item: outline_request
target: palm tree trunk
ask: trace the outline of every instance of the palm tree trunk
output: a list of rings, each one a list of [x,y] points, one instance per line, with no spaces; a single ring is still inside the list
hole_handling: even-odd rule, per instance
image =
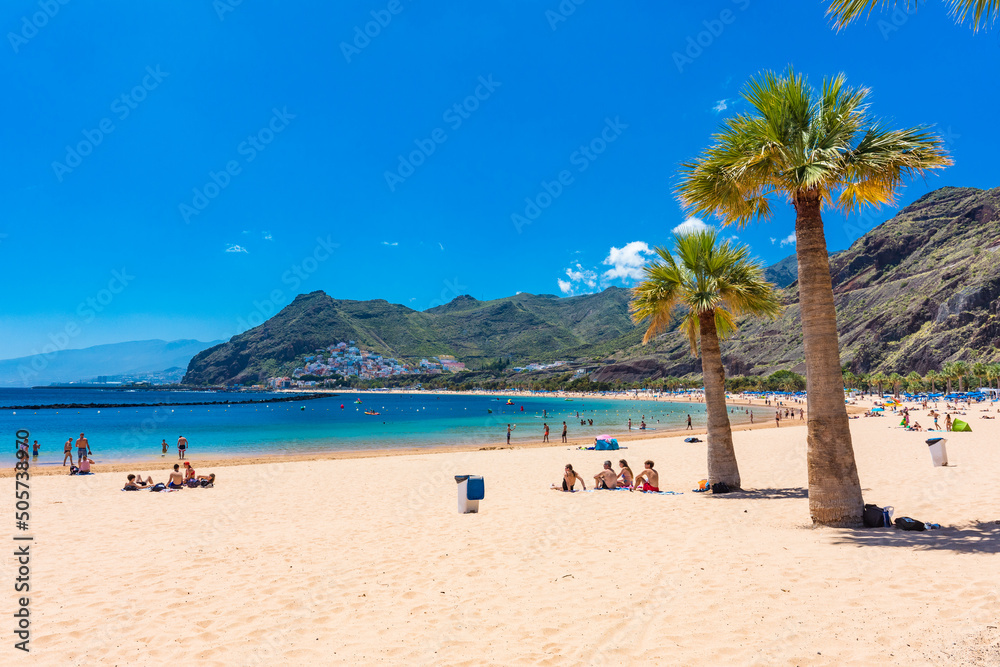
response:
[[[733,443],[731,428],[725,398],[725,379],[720,346],[715,321],[715,314],[713,310],[699,313],[699,333],[708,425],[707,445],[708,480],[710,485],[722,481],[732,489],[741,489],[741,481]]]
[[[807,446],[810,513],[814,524],[837,526],[862,526],[863,501],[842,387],[837,324],[827,249],[820,210],[820,201],[816,193],[806,192],[796,196],[796,225],[799,295],[807,376],[808,426]]]

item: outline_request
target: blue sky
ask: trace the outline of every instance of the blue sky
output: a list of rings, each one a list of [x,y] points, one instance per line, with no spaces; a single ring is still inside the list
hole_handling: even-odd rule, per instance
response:
[[[816,82],[839,71],[874,90],[874,112],[901,126],[932,124],[946,139],[957,165],[901,191],[900,206],[941,185],[997,187],[993,142],[978,140],[996,119],[1000,73],[996,32],[978,33],[954,25],[936,1],[912,15],[883,13],[837,34],[828,24],[824,3],[735,0],[683,3],[524,0],[473,7],[422,0],[343,2],[60,3],[4,2],[0,66],[8,94],[2,133],[0,249],[4,286],[0,323],[0,358],[142,338],[225,339],[287,304],[298,293],[321,289],[337,298],[389,300],[422,310],[466,292],[482,300],[524,292],[560,294],[628,284],[644,247],[667,243],[672,229],[687,219],[672,193],[678,164],[703,150],[721,119],[742,107],[737,95],[745,80],[762,70],[795,67]],[[791,254],[792,212],[780,204],[774,220],[736,233],[768,264]],[[888,209],[865,221],[826,217],[830,250],[847,247],[863,228],[892,215]],[[531,214],[530,225],[511,218]]]

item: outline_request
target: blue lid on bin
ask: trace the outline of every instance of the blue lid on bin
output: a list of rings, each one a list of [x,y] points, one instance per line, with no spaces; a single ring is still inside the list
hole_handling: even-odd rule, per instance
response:
[[[484,499],[485,488],[483,476],[468,476],[467,497],[470,500],[480,500]]]

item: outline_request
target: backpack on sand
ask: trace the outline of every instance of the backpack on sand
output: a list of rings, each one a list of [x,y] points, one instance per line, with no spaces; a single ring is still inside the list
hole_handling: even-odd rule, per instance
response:
[[[908,517],[900,517],[895,520],[895,526],[903,530],[912,531],[923,531],[927,529],[924,523]]]

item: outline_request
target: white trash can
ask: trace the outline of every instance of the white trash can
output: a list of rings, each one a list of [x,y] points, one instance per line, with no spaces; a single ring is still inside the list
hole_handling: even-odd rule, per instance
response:
[[[932,438],[926,440],[926,444],[929,446],[929,450],[932,457],[933,466],[948,466],[946,447],[946,438]]]
[[[469,513],[478,513],[479,503],[484,497],[484,480],[482,476],[466,475],[456,475],[455,479],[458,484],[458,512],[462,514]]]

